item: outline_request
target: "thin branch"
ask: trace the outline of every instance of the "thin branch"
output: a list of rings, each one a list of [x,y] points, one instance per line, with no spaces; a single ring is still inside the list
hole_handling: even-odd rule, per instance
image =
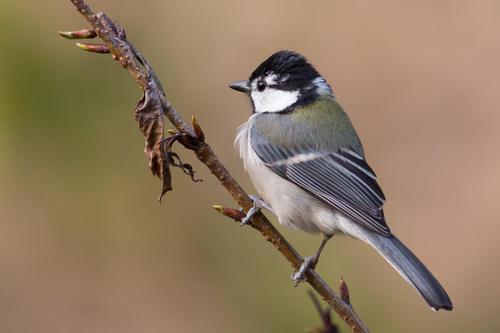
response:
[[[168,166],[164,165],[161,148],[164,130],[163,119],[165,115],[183,136],[183,140],[177,140],[188,149],[193,150],[198,159],[204,164],[226,189],[238,204],[247,212],[252,206],[251,199],[220,161],[217,156],[201,135],[201,127],[193,120],[194,128],[184,120],[167,99],[161,84],[154,71],[145,59],[127,39],[123,29],[102,12],[94,13],[83,0],[70,0],[77,9],[88,21],[97,35],[102,39],[114,58],[127,70],[140,86],[144,92],[143,98],[139,102],[135,111],[135,117],[146,140],[145,152],[149,160],[149,166],[154,175],[158,176],[164,182],[164,191],[170,180]],[[351,306],[342,300],[315,271],[308,271],[305,276],[307,281],[312,287],[352,329],[353,332],[368,332],[368,330]],[[258,213],[251,220],[250,226],[259,231],[265,239],[271,243],[288,261],[294,269],[298,269],[304,260],[285,238],[278,231],[262,213]]]
[[[328,308],[324,310],[322,308],[320,303],[315,295],[312,291],[307,291],[322,321],[323,326],[319,328],[318,328],[313,332],[310,333],[339,333],[338,327],[333,323],[331,318],[330,309]]]

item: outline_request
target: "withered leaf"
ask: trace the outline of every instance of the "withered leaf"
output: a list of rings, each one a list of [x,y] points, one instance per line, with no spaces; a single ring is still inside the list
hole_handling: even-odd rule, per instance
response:
[[[163,181],[163,188],[162,195],[172,189],[171,184],[171,177],[170,172],[164,173],[162,152],[161,151],[161,145],[164,139],[164,115],[162,105],[162,99],[158,94],[159,92],[154,81],[148,78],[148,83],[141,99],[138,103],[135,109],[134,118],[138,123],[140,129],[146,140],[144,151],[148,159],[149,167],[153,174],[158,177]]]
[[[172,146],[176,141],[180,141],[185,147],[192,149],[196,148],[199,139],[191,137],[190,135],[182,133],[176,133],[166,138],[164,136],[164,114],[161,94],[163,90],[159,88],[155,80],[148,79],[147,86],[141,99],[136,106],[134,115],[139,124],[139,127],[146,140],[145,145],[145,153],[148,159],[149,167],[153,174],[162,180],[162,190],[158,200],[161,201],[165,193],[172,190],[172,178],[170,166],[178,167],[195,182],[202,181],[195,178],[195,172],[190,164],[183,163],[177,154],[171,151]]]

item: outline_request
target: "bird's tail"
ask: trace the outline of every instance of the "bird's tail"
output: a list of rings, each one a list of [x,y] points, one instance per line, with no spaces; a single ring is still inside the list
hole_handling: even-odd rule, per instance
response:
[[[438,281],[424,265],[399,239],[394,236],[387,237],[371,232],[364,235],[367,242],[371,245],[416,289],[431,307],[434,310],[444,309],[447,310],[453,310],[452,302],[444,289]]]

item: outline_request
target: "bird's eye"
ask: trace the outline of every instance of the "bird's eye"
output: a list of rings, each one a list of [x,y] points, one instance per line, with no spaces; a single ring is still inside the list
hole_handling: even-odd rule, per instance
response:
[[[265,90],[266,86],[266,82],[261,80],[260,79],[257,83],[257,90],[261,92]]]

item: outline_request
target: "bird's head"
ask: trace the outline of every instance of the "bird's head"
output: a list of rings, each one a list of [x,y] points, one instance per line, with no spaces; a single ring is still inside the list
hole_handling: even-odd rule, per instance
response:
[[[309,104],[324,95],[328,95],[333,96],[331,88],[321,75],[317,71],[302,55],[292,51],[278,51],[272,55],[258,66],[251,75],[249,80],[240,81],[230,84],[231,88],[249,95],[251,99],[254,111],[258,113],[287,112],[298,106]]]

